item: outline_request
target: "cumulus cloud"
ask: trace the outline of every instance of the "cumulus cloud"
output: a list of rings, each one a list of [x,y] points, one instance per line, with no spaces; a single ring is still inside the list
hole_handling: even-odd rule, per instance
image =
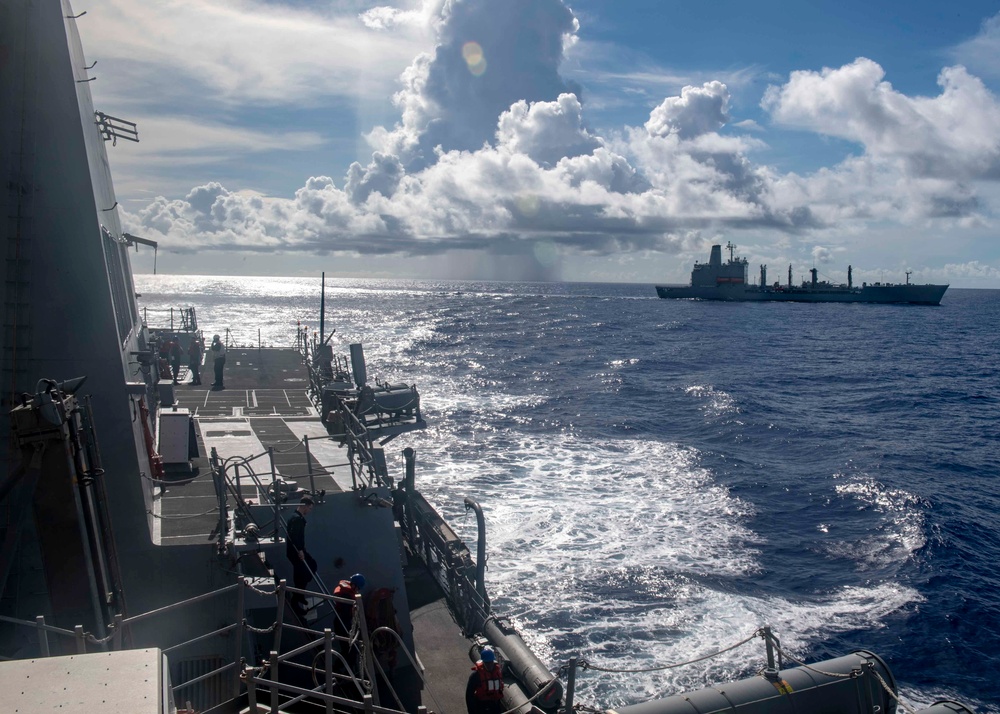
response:
[[[565,46],[578,28],[577,20],[562,0],[506,0],[500,3],[483,0],[446,0],[441,8],[437,46],[432,54],[422,53],[402,75],[403,87],[394,97],[402,119],[392,130],[379,129],[369,136],[374,148],[401,157],[409,171],[431,164],[436,146],[448,150],[475,150],[493,139],[498,116],[518,101],[550,100],[565,92],[580,94],[580,87],[563,79],[558,70]]]
[[[496,135],[498,144],[513,153],[523,153],[542,165],[551,166],[563,158],[570,158],[590,153],[600,146],[600,142],[582,127],[582,106],[574,94],[561,94],[555,102],[538,102],[530,104],[523,99],[517,102],[501,115]]]
[[[995,78],[1000,77],[1000,13],[983,21],[980,33],[955,47],[952,54],[957,62],[984,76]]]
[[[937,79],[943,91],[936,97],[909,97],[898,92],[884,78],[884,69],[872,60],[860,58],[842,68],[793,72],[788,83],[780,87],[769,86],[762,103],[779,123],[857,142],[873,157],[904,161],[908,175],[962,180],[1000,178],[1000,104],[979,78],[973,76],[962,66],[944,68]]]
[[[374,149],[370,161],[352,163],[341,178],[313,176],[290,198],[249,197],[212,182],[191,190],[183,199],[160,198],[126,220],[127,227],[177,249],[328,252],[423,255],[486,249],[532,277],[557,275],[557,257],[567,251],[600,256],[626,252],[704,250],[700,242],[745,229],[806,236],[816,229],[881,222],[986,220],[987,211],[975,186],[998,177],[998,103],[982,82],[959,66],[942,70],[940,96],[911,98],[892,89],[878,64],[863,58],[837,69],[792,73],[785,85],[769,87],[762,102],[777,123],[856,141],[865,153],[809,175],[783,174],[750,158],[766,144],[744,131],[762,131],[753,121],[732,128],[729,87],[718,79],[687,86],[653,104],[646,122],[603,137],[588,126],[582,92],[558,73],[578,23],[563,0],[433,0],[434,18],[419,21],[436,29],[435,50],[418,54],[403,73],[396,102],[401,118],[393,127],[376,127],[367,137]],[[419,16],[382,8],[364,13],[363,24],[387,33]],[[813,248],[815,263],[830,261],[830,248]],[[802,252],[816,240],[802,239]]]
[[[669,97],[653,110],[646,125],[647,132],[655,136],[665,136],[673,134],[684,140],[720,130],[729,120],[728,110],[729,94],[727,86],[718,81],[707,82],[700,88],[686,86],[679,97]]]

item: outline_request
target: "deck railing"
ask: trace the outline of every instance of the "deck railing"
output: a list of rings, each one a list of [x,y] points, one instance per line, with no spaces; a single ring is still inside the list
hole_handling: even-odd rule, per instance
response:
[[[182,610],[214,599],[236,595],[234,622],[215,630],[160,649],[169,659],[188,650],[193,646],[216,638],[220,644],[215,652],[225,663],[207,672],[172,686],[175,701],[195,701],[198,709],[205,710],[238,700],[246,689],[254,712],[258,690],[268,690],[272,712],[302,700],[345,708],[388,714],[402,714],[404,707],[390,684],[389,689],[398,709],[377,706],[377,676],[389,684],[389,678],[373,655],[372,634],[382,634],[384,627],[369,634],[360,594],[353,600],[288,587],[282,579],[273,590],[262,590],[249,579],[240,576],[234,584],[131,617],[117,616],[107,627],[110,635],[99,639],[79,625],[72,630],[48,625],[42,615],[33,622],[0,615],[0,621],[36,631],[40,657],[52,656],[51,636],[74,640],[76,654],[125,650],[130,626],[149,619],[176,617]],[[339,629],[348,634],[336,634],[328,628],[320,631],[283,622],[289,593],[320,597],[336,616],[336,605],[348,605],[352,612],[352,623],[341,623]],[[276,620],[269,628],[251,628],[244,616],[244,596],[248,588],[258,594],[276,597]],[[273,646],[268,661],[261,667],[247,666],[243,648],[248,632],[274,633]],[[322,654],[325,682],[312,690],[305,690],[278,681],[280,667],[318,672],[315,664]],[[282,652],[283,633],[288,629],[316,638]],[[358,693],[358,700],[333,696],[332,689],[339,683],[353,684]],[[357,648],[360,669],[357,673],[341,654],[341,645]],[[397,636],[398,645],[422,679],[422,667]],[[295,661],[296,656],[316,650],[312,667]],[[227,678],[229,687],[205,687],[206,683]],[[342,671],[334,671],[334,660],[339,662]]]
[[[150,329],[155,329],[175,331],[194,332],[198,330],[196,311],[194,307],[176,308],[154,308],[142,307],[143,325]],[[163,320],[151,325],[148,318],[151,313],[155,321]]]

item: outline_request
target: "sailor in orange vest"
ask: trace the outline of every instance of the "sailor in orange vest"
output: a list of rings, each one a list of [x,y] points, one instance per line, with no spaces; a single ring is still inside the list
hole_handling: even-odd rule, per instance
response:
[[[466,703],[469,714],[500,714],[503,710],[501,701],[503,694],[502,668],[498,665],[494,651],[487,646],[480,653],[480,660],[476,662],[467,684],[466,693]]]
[[[354,611],[353,606],[345,603],[337,602],[333,605],[335,611],[334,634],[341,637],[349,637],[352,630]],[[346,580],[341,580],[334,589],[333,596],[353,601],[356,593],[360,593],[366,584],[366,579],[362,574],[356,573]],[[354,666],[351,656],[351,647],[349,642],[341,641],[341,654],[350,665]],[[364,617],[363,611],[359,616]]]

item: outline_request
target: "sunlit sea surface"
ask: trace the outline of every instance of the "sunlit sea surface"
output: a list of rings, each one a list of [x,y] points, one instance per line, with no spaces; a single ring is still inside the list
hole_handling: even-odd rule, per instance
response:
[[[476,524],[462,506],[465,495],[476,498],[486,513],[489,547],[488,587],[497,611],[514,619],[536,651],[554,668],[574,655],[610,669],[644,668],[685,661],[733,644],[769,623],[789,652],[811,662],[866,648],[885,658],[909,706],[926,707],[939,698],[959,700],[983,712],[1000,712],[1000,446],[997,439],[1000,408],[1000,291],[949,290],[940,307],[825,304],[725,303],[659,300],[650,285],[441,282],[327,279],[327,331],[336,327],[335,350],[363,341],[371,378],[418,384],[429,429],[393,441],[390,468],[402,475],[401,449],[416,448],[418,487],[475,550]],[[136,276],[141,304],[151,311],[192,304],[207,335],[229,331],[238,343],[285,346],[293,342],[297,321],[318,330],[320,279]],[[764,663],[763,644],[756,640],[710,661],[653,675],[580,673],[578,698],[608,708],[754,674]]]

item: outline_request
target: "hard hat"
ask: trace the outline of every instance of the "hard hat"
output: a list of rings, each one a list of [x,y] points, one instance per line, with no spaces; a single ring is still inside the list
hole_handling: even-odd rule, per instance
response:
[[[356,573],[350,577],[350,581],[352,585],[359,589],[363,589],[365,587],[366,581],[365,577],[361,573]]]
[[[487,647],[482,649],[480,656],[482,662],[495,662],[496,660],[494,651],[491,648]]]

